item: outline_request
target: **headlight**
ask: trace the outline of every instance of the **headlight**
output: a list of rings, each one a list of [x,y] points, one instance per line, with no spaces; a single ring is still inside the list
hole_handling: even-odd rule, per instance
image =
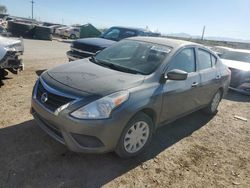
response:
[[[123,103],[127,100],[129,96],[129,92],[127,91],[120,91],[104,97],[85,106],[80,108],[77,110],[71,113],[72,116],[79,119],[105,119],[110,117],[112,111]]]

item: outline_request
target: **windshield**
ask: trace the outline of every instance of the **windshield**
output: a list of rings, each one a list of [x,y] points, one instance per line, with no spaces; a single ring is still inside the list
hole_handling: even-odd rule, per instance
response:
[[[226,51],[225,53],[221,55],[221,58],[231,60],[246,62],[250,63],[250,53],[238,52],[230,51]]]
[[[113,27],[109,29],[100,36],[102,38],[108,39],[111,40],[118,41],[122,39],[130,37],[137,36],[137,31],[133,30],[134,29],[130,29],[120,28]],[[140,34],[144,32],[140,31],[138,31]]]
[[[150,74],[156,70],[157,68],[163,61],[167,55],[171,51],[171,47],[149,43],[129,40],[125,40],[114,45],[102,51],[95,56],[96,63],[101,63],[105,66],[121,71],[126,72],[142,74]]]

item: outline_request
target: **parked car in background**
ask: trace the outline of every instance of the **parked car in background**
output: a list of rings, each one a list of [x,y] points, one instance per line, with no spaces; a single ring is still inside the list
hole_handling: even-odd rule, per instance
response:
[[[0,36],[0,81],[9,73],[6,71],[9,71],[15,74],[17,74],[19,70],[23,70],[23,64],[21,59],[19,59],[19,56],[23,54],[24,50],[23,42],[21,39],[9,38],[4,37]]]
[[[216,52],[220,51],[218,50],[224,50],[219,52],[219,56],[220,56],[223,63],[228,66],[232,73],[231,81],[230,86],[231,89],[239,92],[245,94],[250,95],[250,50],[246,50],[229,48],[220,47],[216,47],[212,49]]]
[[[11,33],[10,32],[6,32],[8,31],[2,26],[0,26],[0,35],[6,37],[10,37],[11,35]]]
[[[70,27],[64,30],[64,32],[63,37],[72,39],[76,39],[80,37],[80,27]]]
[[[149,143],[155,130],[159,127],[197,110],[201,109],[208,114],[215,114],[220,101],[227,91],[230,80],[230,71],[221,61],[215,53],[201,45],[185,41],[155,37],[134,37],[120,41],[105,49],[94,56],[56,67],[43,73],[36,82],[33,90],[31,111],[39,126],[55,139],[64,144],[71,150],[76,152],[99,153],[115,150],[120,157],[131,157],[139,154]]]
[[[71,50],[67,52],[67,54],[69,61],[71,61],[84,58],[89,57],[93,55],[98,51],[102,50],[114,44],[118,41],[125,38],[137,36],[150,36],[155,34],[148,31],[144,29],[133,28],[123,27],[111,27],[99,37],[97,38],[87,38],[79,39],[73,42],[71,46]],[[154,35],[158,36],[158,33]]]
[[[64,26],[62,27],[56,28],[55,33],[56,35],[60,36],[60,37],[64,35],[64,31],[69,28],[68,26]]]

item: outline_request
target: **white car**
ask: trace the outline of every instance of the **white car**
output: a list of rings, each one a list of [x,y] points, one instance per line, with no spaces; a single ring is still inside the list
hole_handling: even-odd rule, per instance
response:
[[[0,81],[8,74],[7,70],[15,74],[17,74],[19,70],[23,70],[23,64],[21,59],[19,59],[19,56],[23,54],[24,50],[24,47],[22,39],[10,38],[0,36]]]
[[[64,30],[64,35],[63,36],[67,38],[74,39],[76,39],[80,37],[80,28],[78,27],[69,27],[71,28],[66,28],[68,29]]]
[[[228,67],[231,71],[231,79],[230,88],[244,94],[250,95],[250,50],[234,49],[233,48],[219,47],[218,46],[211,49],[216,52],[220,57],[223,63],[228,66]]]
[[[64,35],[64,31],[70,27],[64,26],[64,27],[60,27],[55,30],[55,34],[59,36],[63,36]]]

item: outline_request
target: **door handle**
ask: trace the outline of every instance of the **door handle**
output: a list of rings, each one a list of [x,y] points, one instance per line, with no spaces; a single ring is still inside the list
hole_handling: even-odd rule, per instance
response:
[[[193,82],[191,86],[193,87],[197,87],[199,83],[197,82]]]

